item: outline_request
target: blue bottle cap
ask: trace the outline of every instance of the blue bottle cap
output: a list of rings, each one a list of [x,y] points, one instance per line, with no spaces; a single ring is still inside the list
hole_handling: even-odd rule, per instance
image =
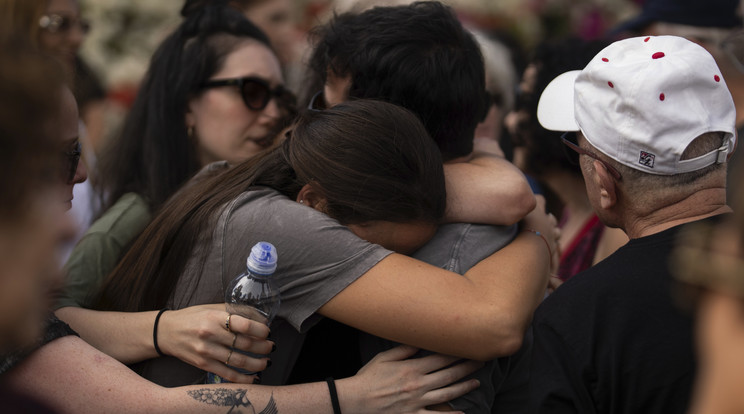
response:
[[[277,266],[277,255],[276,248],[271,243],[265,242],[260,242],[252,247],[251,252],[246,262],[248,269],[257,274],[266,275],[273,274]]]

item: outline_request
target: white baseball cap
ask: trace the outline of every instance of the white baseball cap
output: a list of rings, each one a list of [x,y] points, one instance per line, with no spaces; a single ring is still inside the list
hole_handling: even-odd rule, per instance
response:
[[[715,60],[704,48],[683,38],[674,36],[652,36],[631,38],[615,42],[598,53],[583,70],[567,72],[556,77],[544,90],[538,103],[537,116],[541,125],[548,130],[561,131],[581,131],[591,145],[609,157],[626,166],[652,174],[669,175],[695,171],[715,163],[723,163],[735,147],[735,108],[733,100]],[[679,160],[682,153],[693,140],[704,133],[717,131],[725,133],[723,147],[691,160]]]

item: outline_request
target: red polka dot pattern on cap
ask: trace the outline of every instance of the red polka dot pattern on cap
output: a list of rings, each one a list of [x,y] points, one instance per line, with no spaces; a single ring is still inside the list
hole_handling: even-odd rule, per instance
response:
[[[658,59],[663,57],[666,55],[662,52],[657,52],[652,55],[652,59]]]
[[[644,40],[644,42],[648,42],[650,39],[650,37],[646,37]]]
[[[610,81],[607,82],[607,83],[609,87],[614,88],[614,84]]]
[[[659,95],[659,99],[662,101],[666,100],[665,99],[665,95],[666,94],[662,93]]]
[[[720,77],[718,75],[714,75],[714,79],[716,82],[720,82]]]
[[[605,58],[600,59],[604,62],[608,62],[610,61],[606,58]]]

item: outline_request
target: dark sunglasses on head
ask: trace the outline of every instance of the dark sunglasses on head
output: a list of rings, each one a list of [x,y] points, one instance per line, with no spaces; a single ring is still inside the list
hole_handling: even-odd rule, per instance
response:
[[[580,155],[585,155],[596,160],[600,162],[616,180],[621,180],[621,173],[614,167],[598,157],[594,152],[581,148],[578,144],[576,138],[576,132],[570,131],[561,135],[561,139],[563,144]]]
[[[311,111],[321,111],[326,109],[323,90],[320,90],[313,95],[308,105],[307,109]]]
[[[66,33],[70,31],[74,25],[77,25],[84,34],[89,32],[90,28],[90,23],[85,19],[81,19],[55,14],[45,14],[39,20],[39,27],[51,33]]]
[[[280,85],[272,89],[266,80],[256,77],[240,77],[242,78],[220,79],[207,81],[201,85],[201,88],[210,88],[228,86],[235,86],[239,89],[242,98],[246,106],[251,109],[257,111],[264,110],[272,98],[275,98],[283,104],[295,105],[295,100],[294,95],[288,90],[284,86]]]
[[[82,147],[80,142],[77,140],[70,151],[64,152],[65,160],[65,168],[64,173],[67,183],[72,183],[75,177],[81,154]]]

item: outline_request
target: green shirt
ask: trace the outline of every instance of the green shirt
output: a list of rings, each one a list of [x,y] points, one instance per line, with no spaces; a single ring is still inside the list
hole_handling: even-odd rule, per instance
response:
[[[128,193],[123,196],[92,225],[75,247],[65,266],[66,276],[66,282],[60,297],[57,298],[54,309],[70,306],[79,307],[89,307],[91,296],[97,292],[104,279],[116,266],[130,244],[144,229],[151,219],[148,203],[136,193]]]

